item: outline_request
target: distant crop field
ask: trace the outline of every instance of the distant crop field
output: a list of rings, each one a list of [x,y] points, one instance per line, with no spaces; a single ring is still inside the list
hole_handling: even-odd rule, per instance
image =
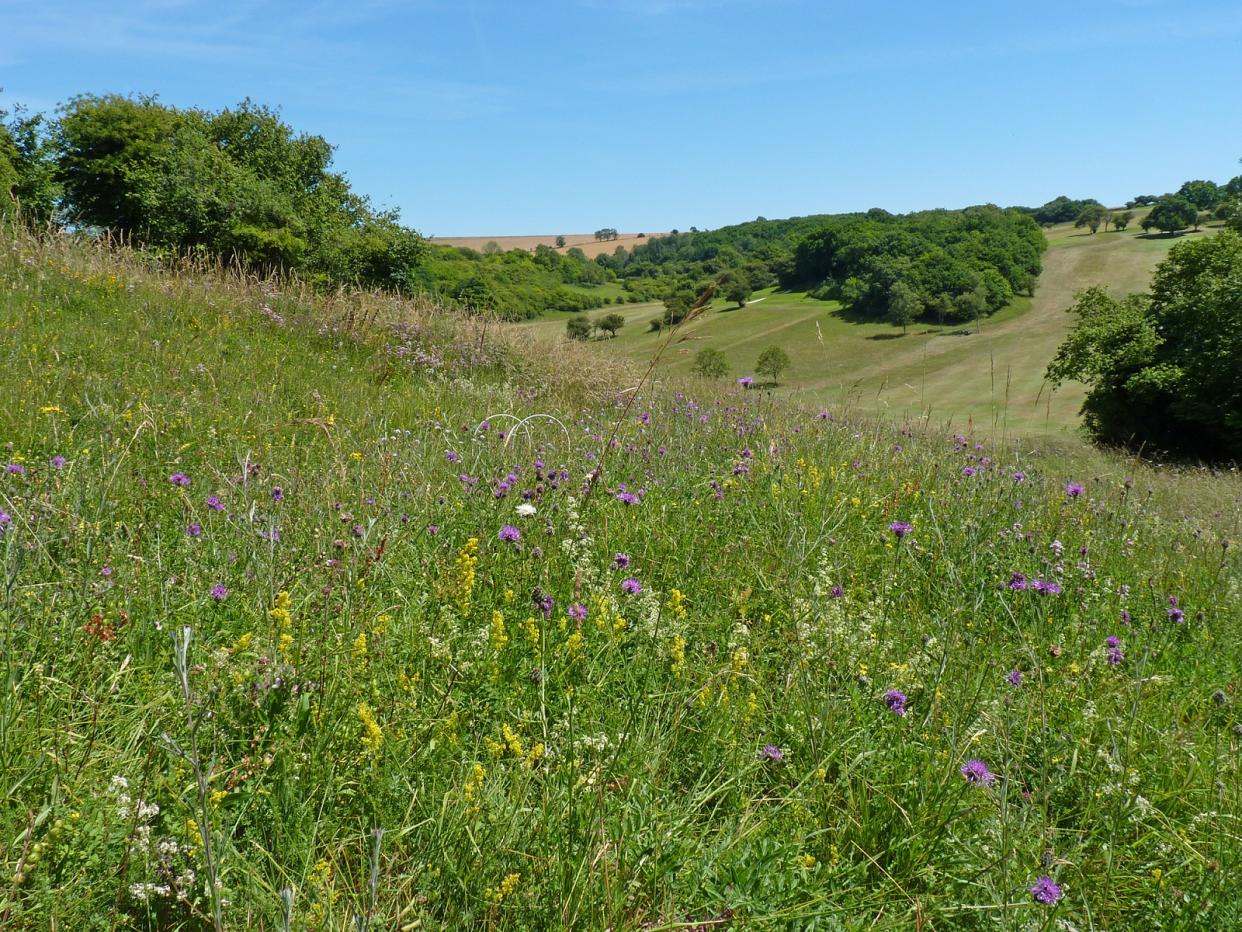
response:
[[[539,244],[556,248],[557,235],[564,235],[565,245],[559,248],[562,252],[574,247],[580,248],[589,259],[601,254],[611,254],[619,246],[630,249],[664,233],[647,233],[621,233],[616,239],[597,241],[591,233],[513,236],[432,237],[431,242],[441,245],[460,246],[481,251],[492,241],[503,251],[521,249],[533,252]]]

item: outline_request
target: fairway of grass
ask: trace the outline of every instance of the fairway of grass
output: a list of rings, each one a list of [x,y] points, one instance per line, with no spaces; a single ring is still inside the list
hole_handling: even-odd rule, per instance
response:
[[[660,375],[678,377],[689,373],[696,351],[711,346],[723,352],[735,377],[753,374],[754,363],[766,345],[779,345],[793,361],[778,393],[827,407],[884,413],[902,420],[921,420],[954,427],[977,425],[999,434],[1054,435],[1075,431],[1083,395],[1081,387],[1069,384],[1053,392],[1044,381],[1044,371],[1072,322],[1065,312],[1081,289],[1100,284],[1119,294],[1145,289],[1153,270],[1176,242],[1211,231],[1177,237],[1145,236],[1135,230],[1090,234],[1066,224],[1049,230],[1050,248],[1033,298],[1020,297],[999,313],[982,321],[980,333],[961,334],[969,325],[936,326],[918,322],[905,333],[885,323],[853,323],[837,304],[772,289],[756,293],[744,309],[716,300],[706,314],[679,329],[661,359]],[[598,352],[623,355],[641,364],[649,361],[666,337],[646,329],[664,310],[658,303],[621,308],[628,322],[617,338],[592,341]],[[559,314],[521,325],[550,336],[562,334],[568,314]]]

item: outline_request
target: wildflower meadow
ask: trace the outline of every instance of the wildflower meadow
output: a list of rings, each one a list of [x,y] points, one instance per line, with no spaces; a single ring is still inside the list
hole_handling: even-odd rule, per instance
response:
[[[345,292],[325,296],[215,268],[161,267],[132,253],[6,232],[0,254],[0,630],[5,679],[0,715],[0,928],[77,929],[1227,929],[1242,926],[1240,504],[1236,475],[1158,467],[1069,445],[1056,449],[955,425],[885,422],[796,404],[748,386],[652,382],[629,370],[604,371],[576,347],[524,343],[530,336],[398,298]]]

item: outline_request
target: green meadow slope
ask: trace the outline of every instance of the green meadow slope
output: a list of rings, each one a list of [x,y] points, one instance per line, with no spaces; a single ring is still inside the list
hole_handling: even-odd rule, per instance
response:
[[[993,317],[984,320],[980,333],[962,334],[962,327],[915,324],[906,334],[887,324],[852,321],[837,303],[770,289],[756,293],[744,310],[717,300],[708,314],[680,328],[660,360],[661,376],[687,376],[698,350],[711,346],[726,354],[735,377],[751,374],[759,352],[772,343],[784,348],[793,362],[779,390],[812,404],[885,413],[905,420],[926,416],[931,423],[962,427],[972,424],[996,431],[1045,436],[1073,432],[1084,392],[1074,385],[1052,392],[1044,381],[1044,371],[1071,324],[1067,310],[1079,290],[1101,283],[1119,295],[1146,288],[1153,270],[1173,245],[1191,236],[1210,235],[1211,230],[1179,237],[1147,237],[1134,230],[1090,235],[1066,225],[1051,229],[1043,270],[1033,298],[1021,298]],[[628,322],[617,338],[592,341],[597,351],[648,363],[666,337],[647,328],[663,311],[659,303],[604,310],[623,314]],[[551,336],[563,334],[567,313],[520,325]]]
[[[142,258],[59,239],[0,239],[0,876],[0,929],[167,930],[748,929],[1234,929],[1242,925],[1238,679],[1240,486],[1236,475],[1153,467],[1071,443],[1063,451],[807,408],[729,383],[642,385],[586,347],[516,347],[513,329],[382,294],[320,294],[193,269],[171,273]],[[1060,252],[1112,261],[1104,239]],[[761,321],[765,301],[723,321]]]

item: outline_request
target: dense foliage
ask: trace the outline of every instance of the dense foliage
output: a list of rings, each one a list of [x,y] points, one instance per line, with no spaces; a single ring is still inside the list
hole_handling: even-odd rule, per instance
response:
[[[698,397],[669,388],[601,394],[547,381],[575,365],[574,345],[549,362],[507,351],[485,322],[370,294],[314,299],[289,287],[176,276],[56,243],[3,240],[0,253],[0,655],[3,659],[0,927],[67,930],[572,929],[1237,929],[1242,922],[1239,752],[1237,479],[1188,472],[1166,477],[1118,457],[1033,455],[978,436],[908,429],[798,407],[728,382]]]
[[[1116,299],[1100,287],[1086,291],[1072,309],[1079,319],[1049,368],[1049,378],[1058,383],[1072,378],[1091,386],[1082,410],[1089,430],[1101,441],[1214,459],[1242,460],[1242,281],[1242,236],[1228,230],[1206,239],[1178,244],[1156,271],[1150,294]]]
[[[42,224],[56,217],[73,228],[106,230],[157,251],[237,260],[249,267],[290,272],[324,286],[347,284],[432,293],[446,302],[496,311],[507,317],[529,317],[548,309],[578,310],[606,303],[597,287],[613,276],[577,250],[487,255],[431,244],[400,223],[396,212],[376,209],[331,168],[332,148],[323,137],[296,133],[274,110],[248,102],[217,112],[169,107],[152,98],[109,95],[74,97],[51,123],[20,115],[0,124],[0,192],[0,210],[18,201],[27,216]]]
[[[1037,208],[1016,208],[1028,214],[1040,225],[1047,226],[1075,221],[1089,207],[1102,208],[1102,204],[1093,198],[1081,199],[1072,199],[1065,195],[1061,195]]]
[[[895,314],[906,323],[923,315],[943,320],[969,320],[1004,307],[1017,293],[1030,291],[1039,272],[1045,240],[1036,223],[1020,212],[985,206],[956,211],[931,211],[898,216],[876,209],[865,214],[823,215],[772,221],[762,219],[713,231],[673,234],[597,260],[620,274],[627,287],[655,287],[665,294],[671,317],[703,288],[693,283],[714,280],[730,300],[743,304],[753,289],[779,284],[784,288],[809,290],[815,297],[838,300],[864,318],[886,319]]]
[[[607,269],[587,259],[580,249],[572,248],[563,253],[541,244],[532,253],[522,249],[480,253],[464,247],[433,246],[429,244],[408,277],[413,288],[468,308],[496,310],[509,319],[529,318],[548,310],[578,311],[598,307],[611,301],[598,287],[615,278]]]
[[[16,215],[19,209],[37,226],[44,226],[52,221],[60,192],[56,182],[42,116],[26,114],[20,111],[12,114],[0,109],[0,218]]]

